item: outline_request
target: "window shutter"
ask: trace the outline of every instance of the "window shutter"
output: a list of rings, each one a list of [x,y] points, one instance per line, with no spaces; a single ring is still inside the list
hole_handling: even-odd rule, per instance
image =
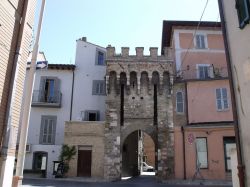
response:
[[[226,88],[222,88],[222,95],[224,107],[224,109],[226,109],[230,106],[228,106],[228,102],[227,89]]]
[[[100,121],[100,111],[97,111],[96,114],[97,118],[96,121]]]
[[[85,121],[89,121],[89,113],[90,112],[86,111],[84,113],[84,119]]]
[[[40,79],[40,84],[38,94],[38,101],[40,102],[44,102],[45,100],[45,89],[46,77],[44,76],[43,75]]]
[[[44,136],[43,137],[44,133],[43,130],[44,132],[44,126],[45,120],[43,116],[42,115],[41,121],[40,134],[39,143],[42,144]]]
[[[238,17],[239,22],[239,26],[242,30],[246,24],[249,23],[250,16],[249,15],[250,10],[249,5],[249,1],[247,0],[236,0],[236,6]]]
[[[221,89],[216,89],[216,94],[217,108],[218,110],[222,110],[222,106],[221,93]]]
[[[201,47],[199,47],[204,49],[205,47],[205,39],[204,35],[200,35],[200,39]]]

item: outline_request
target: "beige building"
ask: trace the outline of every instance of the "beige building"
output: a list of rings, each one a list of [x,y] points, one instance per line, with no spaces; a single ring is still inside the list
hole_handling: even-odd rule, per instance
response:
[[[235,94],[237,114],[235,110],[234,116],[237,123],[235,126],[239,128],[239,132],[235,132],[239,137],[238,146],[237,150],[238,154],[238,162],[240,185],[241,187],[246,186],[250,186],[250,160],[248,159],[250,154],[250,139],[249,135],[250,129],[249,123],[250,119],[250,99],[249,95],[250,91],[250,57],[249,53],[250,47],[250,27],[249,23],[250,17],[250,4],[249,0],[237,0],[235,5],[235,0],[219,0],[219,5],[224,35],[226,49],[227,59],[231,69],[232,75],[231,79],[233,84]]]
[[[104,175],[103,170],[104,164],[103,166],[104,158],[104,123],[106,122],[100,121],[80,121],[78,122],[66,122],[65,127],[65,134],[64,143],[70,146],[76,146],[77,150],[77,154],[74,157],[70,162],[69,166],[70,166],[69,170],[67,174],[70,177],[76,177],[74,176],[83,177],[87,177],[85,176],[96,178],[103,178]]]
[[[29,49],[31,41],[36,1],[20,0],[1,0],[0,3],[0,76],[0,130],[1,152],[0,161],[1,171],[0,186],[11,186],[15,156],[17,133],[18,132],[19,120],[21,109],[21,104],[26,68],[26,64],[29,52]]]

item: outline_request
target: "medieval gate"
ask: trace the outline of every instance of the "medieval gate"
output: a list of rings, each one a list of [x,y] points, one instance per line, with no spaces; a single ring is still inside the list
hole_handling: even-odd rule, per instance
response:
[[[107,96],[106,105],[106,121],[104,133],[105,154],[104,157],[104,177],[108,180],[120,180],[122,172],[122,150],[125,139],[131,134],[136,131],[142,131],[147,133],[153,139],[155,144],[156,176],[160,179],[172,178],[174,174],[174,154],[173,121],[172,109],[171,90],[173,78],[173,64],[170,49],[165,48],[163,56],[158,56],[157,52],[157,48],[150,48],[150,56],[143,55],[143,47],[136,47],[136,56],[129,55],[129,48],[122,48],[121,55],[115,55],[115,48],[109,46],[107,49],[107,56],[106,60],[107,64],[106,81]]]

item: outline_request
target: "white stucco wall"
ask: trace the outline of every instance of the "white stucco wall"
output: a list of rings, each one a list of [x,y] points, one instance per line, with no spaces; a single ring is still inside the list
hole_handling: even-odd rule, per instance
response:
[[[250,24],[246,24],[245,28],[241,29],[239,27],[237,12],[235,8],[235,0],[223,0],[223,3],[225,15],[225,19],[229,45],[233,73],[233,77],[235,85],[235,89],[239,121],[241,140],[243,148],[243,153],[245,169],[245,173],[247,181],[246,186],[250,186],[250,159],[248,159],[250,154],[250,135],[249,137],[250,127],[249,123],[250,119],[250,99],[249,95],[250,91],[250,55],[249,50],[250,52]]]
[[[60,108],[38,107],[31,107],[27,144],[31,144],[31,152],[26,154],[25,163],[24,169],[32,169],[33,161],[33,156],[34,152],[39,151],[43,151],[48,153],[47,170],[47,177],[52,177],[53,167],[53,161],[57,160],[60,153],[60,148],[64,141],[64,127],[65,121],[69,121],[70,119],[71,92],[72,80],[73,75],[72,70],[59,70],[45,69],[43,70],[37,70],[34,85],[34,90],[39,90],[41,76],[56,77],[60,80],[59,89],[62,94],[61,106]],[[39,144],[40,133],[41,123],[41,117],[45,115],[57,116],[56,126],[55,141],[55,145],[43,145]]]
[[[79,121],[81,118],[81,111],[90,110],[96,110],[100,111],[100,119],[101,121],[105,120],[105,100],[106,96],[100,95],[92,95],[92,84],[93,80],[104,80],[105,75],[106,71],[106,66],[97,65],[95,64],[96,60],[96,50],[97,48],[106,53],[106,49],[90,43],[78,39],[76,49],[76,56],[75,63],[76,67],[75,74],[74,94],[73,107],[73,114],[72,121]]]

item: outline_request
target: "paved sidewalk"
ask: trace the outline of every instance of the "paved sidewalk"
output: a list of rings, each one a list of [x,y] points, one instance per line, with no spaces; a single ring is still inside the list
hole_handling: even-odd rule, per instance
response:
[[[168,184],[177,184],[194,186],[195,185],[212,186],[232,186],[232,181],[226,180],[193,180],[195,181],[189,180],[165,180],[167,181],[163,181],[163,183]]]
[[[143,185],[144,186],[151,186],[182,187],[188,187],[193,186],[197,187],[201,186],[214,187],[222,187],[220,186],[228,187],[232,187],[232,182],[230,181],[218,180],[194,180],[196,181],[188,180],[169,180],[161,182],[157,182],[155,177],[151,176],[139,176],[141,177],[130,178],[130,179],[114,182],[110,182],[103,180],[105,179],[97,178],[86,178],[82,177],[66,178],[56,178],[51,179],[35,178],[24,178],[23,185],[25,187],[34,186],[32,185],[39,186],[49,186],[53,185],[53,187],[61,186],[63,184],[64,187],[71,186],[104,186],[104,187],[108,186],[112,187],[113,186],[128,186],[130,187]]]

